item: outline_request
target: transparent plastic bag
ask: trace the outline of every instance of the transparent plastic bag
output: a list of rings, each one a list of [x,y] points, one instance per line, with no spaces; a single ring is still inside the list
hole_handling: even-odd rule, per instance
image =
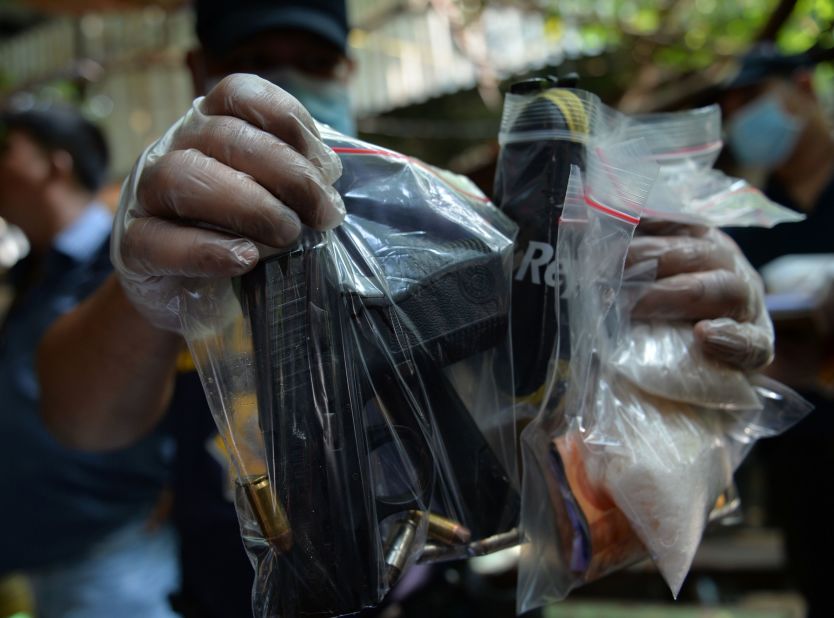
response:
[[[236,504],[245,546],[256,571],[252,610],[256,616],[343,615],[377,604],[413,562],[485,553],[516,542],[520,501],[514,476],[516,459],[512,400],[498,386],[508,370],[511,255],[515,226],[467,181],[399,154],[321,128],[322,136],[341,158],[344,172],[335,185],[346,203],[347,216],[340,228],[322,233],[306,230],[295,250],[268,257],[240,280],[201,283],[183,293],[183,327],[213,414],[237,473]]]
[[[508,94],[505,99],[499,138],[501,145],[493,194],[497,206],[520,226],[514,252],[513,300],[512,319],[514,391],[518,399],[517,414],[522,417],[534,417],[541,399],[557,339],[556,307],[557,297],[553,292],[557,284],[555,251],[559,220],[564,203],[571,164],[584,168],[585,142],[601,132],[605,132],[610,121],[607,110],[596,96],[586,91],[561,88],[552,88],[526,94]]]
[[[592,420],[594,395],[600,368],[597,346],[601,331],[605,331],[618,293],[630,240],[639,221],[639,213],[657,173],[639,141],[605,146],[589,144],[586,154],[585,183],[579,167],[572,167],[559,227],[557,258],[561,295],[565,302],[558,316],[560,327],[554,358],[563,358],[563,346],[570,345],[569,362],[551,373],[538,415],[524,430],[521,437],[524,466],[522,497],[522,525],[525,537],[519,571],[517,607],[520,613],[562,598],[575,587],[623,567],[645,556],[645,550],[624,516],[604,490],[590,481],[582,454],[573,437],[587,410]]]
[[[652,158],[660,167],[659,175],[644,209],[644,216],[717,227],[736,226],[772,227],[780,223],[800,221],[805,216],[774,203],[755,187],[741,179],[730,177],[712,168],[722,148],[720,107],[713,105],[688,111],[637,115],[623,120],[625,137],[640,137],[646,141]]]
[[[650,394],[672,400],[714,409],[758,409],[761,404],[753,387],[744,372],[729,367],[707,357],[695,343],[692,323],[636,322],[630,326],[627,335],[622,337],[620,344],[610,360],[611,366],[615,368],[626,378]]]
[[[673,594],[677,595],[688,572],[710,515],[719,498],[732,481],[732,475],[756,439],[777,435],[810,411],[807,402],[783,385],[762,379],[755,388],[761,401],[760,410],[730,411],[703,408],[652,396],[613,372],[607,375],[602,371],[595,400],[596,418],[581,431],[569,432],[565,439],[582,452],[588,483],[609,498],[625,516],[641,543],[646,547]]]
[[[620,215],[629,207],[638,207],[648,194],[649,186],[627,181],[635,176],[635,162],[603,150],[609,165],[595,165],[609,173],[592,175],[595,160],[589,150],[583,198],[574,168],[559,231],[557,261],[566,311],[559,314],[560,321],[568,320],[571,352],[569,373],[551,376],[564,396],[546,401],[536,419],[522,434],[525,467],[522,496],[522,523],[527,542],[522,551],[518,604],[520,613],[565,597],[574,588],[623,567],[649,554],[676,596],[687,573],[714,505],[732,480],[732,474],[755,440],[779,433],[804,416],[811,406],[790,389],[759,377],[749,378],[745,386],[756,394],[756,406],[723,406],[723,393],[712,393],[708,384],[702,391],[687,391],[691,402],[661,397],[646,391],[668,376],[658,375],[656,384],[641,370],[639,380],[631,380],[622,359],[646,357],[658,334],[650,332],[639,345],[633,341],[629,321],[630,302],[621,291],[626,253],[638,220]],[[655,354],[679,360],[691,352],[690,344],[678,333],[659,328],[667,339]],[[619,207],[596,209],[593,195],[600,190],[600,179],[609,204],[620,198]],[[697,357],[690,357],[690,369],[701,371]]]

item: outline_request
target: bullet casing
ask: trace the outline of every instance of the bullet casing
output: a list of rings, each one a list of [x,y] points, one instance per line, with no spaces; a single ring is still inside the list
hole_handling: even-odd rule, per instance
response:
[[[521,541],[520,532],[516,527],[509,531],[471,542],[467,545],[447,546],[431,543],[425,545],[417,563],[430,563],[457,560],[486,555],[518,545]]]
[[[417,527],[416,523],[410,516],[399,523],[392,536],[389,544],[385,552],[385,562],[388,567],[387,574],[387,581],[388,585],[393,585],[399,578],[407,563],[408,559],[416,538]]]
[[[427,543],[423,548],[418,560],[418,564],[435,563],[465,559],[469,557],[466,546],[461,545],[455,546],[442,545],[433,543]]]
[[[491,536],[484,539],[473,542],[468,545],[468,555],[472,557],[486,555],[492,553],[518,545],[521,541],[520,531],[515,527],[509,531]]]
[[[244,479],[238,482],[243,489],[264,539],[280,553],[285,553],[291,549],[293,541],[292,533],[287,516],[277,496],[272,490],[268,476],[264,474]]]

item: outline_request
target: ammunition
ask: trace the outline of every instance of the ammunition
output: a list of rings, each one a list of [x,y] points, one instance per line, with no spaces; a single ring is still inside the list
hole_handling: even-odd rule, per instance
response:
[[[471,533],[469,529],[457,522],[432,512],[411,511],[411,517],[416,519],[418,522],[420,518],[427,520],[427,537],[432,540],[447,545],[456,545],[468,543],[471,539]]]
[[[467,552],[470,557],[480,556],[492,553],[518,545],[521,541],[520,532],[516,527],[506,532],[497,534],[487,538],[470,543],[467,547]]]
[[[433,563],[464,559],[468,557],[467,546],[450,546],[431,543],[427,543],[424,547],[422,552],[418,560],[418,564]]]
[[[414,520],[410,517],[399,522],[392,535],[389,544],[385,551],[385,562],[388,567],[386,575],[387,584],[391,586],[399,579],[406,565],[416,537],[417,526]]]
[[[263,474],[239,480],[238,483],[243,489],[263,537],[278,553],[285,553],[291,549],[293,541],[291,529],[285,512],[278,498],[271,489],[270,483],[267,475]]]
[[[474,541],[464,546],[447,546],[431,543],[425,545],[417,563],[431,563],[457,560],[486,555],[518,545],[521,541],[520,532],[516,527],[509,531],[491,536],[484,539]]]

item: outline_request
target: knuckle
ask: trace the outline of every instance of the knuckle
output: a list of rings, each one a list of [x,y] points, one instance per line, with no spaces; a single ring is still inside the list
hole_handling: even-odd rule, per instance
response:
[[[157,214],[164,212],[178,215],[179,197],[190,193],[187,187],[199,173],[208,158],[202,153],[194,149],[172,151],[161,156],[156,162],[145,169],[137,187],[137,200],[145,212]]]
[[[304,213],[315,212],[319,206],[323,190],[317,178],[302,164],[287,157],[286,162],[285,172],[278,181],[275,194],[297,212]]]
[[[243,121],[231,116],[211,116],[206,121],[204,130],[206,134],[216,138],[223,139],[230,135],[234,135],[239,132],[244,124]]]
[[[247,235],[253,238],[267,240],[276,236],[276,231],[282,223],[277,215],[272,215],[267,208],[256,208],[247,216],[246,229]]]
[[[709,244],[698,239],[680,238],[675,243],[667,258],[674,262],[682,271],[694,271],[708,263],[711,252],[711,248]]]

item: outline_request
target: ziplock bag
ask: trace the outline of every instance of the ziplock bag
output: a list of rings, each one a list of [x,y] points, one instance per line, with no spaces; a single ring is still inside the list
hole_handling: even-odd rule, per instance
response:
[[[738,180],[729,178],[711,168],[722,146],[719,107],[715,105],[690,111],[633,117],[627,127],[626,134],[642,136],[660,170],[657,182],[650,193],[645,214],[659,220],[699,224],[703,226],[737,225],[770,227],[778,223],[802,220],[805,216],[775,204],[753,187],[738,189]],[[706,357],[695,344],[692,324],[655,321],[631,324],[612,360],[612,364],[633,383],[659,397],[710,408],[734,410],[759,408],[759,399],[747,375]],[[754,320],[763,332],[772,333],[772,327],[764,307],[762,286],[757,274],[733,246],[725,252],[736,257],[725,268],[746,282],[748,289],[756,290]],[[634,300],[650,281],[626,274],[625,288]],[[712,229],[705,233],[717,248],[733,242]],[[651,263],[631,268],[651,273]]]
[[[584,90],[558,87],[557,80],[531,80],[514,84],[505,100],[499,137],[500,149],[494,189],[495,203],[520,226],[514,256],[512,329],[514,344],[513,365],[518,414],[521,418],[534,416],[550,372],[564,371],[571,354],[566,331],[557,333],[554,287],[558,285],[555,253],[558,225],[571,166],[585,167],[585,143],[600,139],[623,142],[641,139],[646,143],[640,155],[658,168],[658,178],[653,184],[642,211],[648,216],[698,225],[769,225],[802,219],[801,215],[773,203],[743,180],[730,178],[711,168],[722,148],[720,110],[717,105],[689,111],[629,117],[602,104],[596,96]],[[558,359],[552,355],[557,339],[562,340]],[[748,389],[745,394],[748,404],[753,396]]]
[[[727,176],[713,166],[723,146],[721,135],[721,114],[719,105],[711,105],[706,107],[679,112],[660,113],[623,117],[623,139],[640,137],[646,141],[651,158],[660,166],[658,180],[653,187],[644,210],[644,217],[655,217],[686,223],[719,227],[732,226],[748,226],[771,227],[780,223],[800,221],[804,216],[769,200],[760,190],[743,180]]]
[[[809,405],[791,390],[760,377],[749,380],[758,401],[752,409],[719,410],[656,396],[646,391],[648,381],[633,382],[613,362],[620,347],[629,343],[628,306],[620,296],[625,255],[637,221],[624,216],[624,207],[600,209],[595,205],[618,198],[618,194],[594,200],[599,175],[586,174],[584,200],[578,182],[572,180],[560,227],[557,254],[559,272],[564,281],[567,316],[571,346],[570,375],[558,408],[545,408],[523,434],[525,470],[522,503],[523,528],[530,542],[523,548],[518,601],[520,612],[563,598],[573,588],[634,562],[648,552],[676,596],[687,572],[714,504],[731,480],[733,472],[756,439],[781,432],[809,412]],[[623,172],[619,169],[610,186],[617,187]]]
[[[559,219],[564,202],[571,165],[584,168],[585,144],[589,138],[610,130],[612,114],[595,95],[583,90],[553,87],[556,82],[551,79],[520,82],[506,95],[499,136],[500,149],[493,195],[496,205],[520,226],[514,256],[512,327],[514,391],[518,400],[517,413],[521,416],[534,416],[543,393],[557,340],[556,304],[558,296],[553,292],[557,285],[555,251]],[[560,359],[570,358],[566,346]]]
[[[325,141],[341,158],[343,173],[336,185],[348,209],[344,224],[330,232],[305,231],[297,248],[262,260],[254,270],[233,282],[215,281],[184,292],[183,326],[214,417],[237,472],[237,507],[244,544],[256,571],[253,606],[255,616],[342,615],[376,604],[422,554],[428,559],[483,553],[517,541],[519,498],[509,463],[516,461],[512,407],[495,385],[500,356],[507,356],[511,257],[515,226],[467,181],[394,152],[320,128]]]
[[[639,221],[639,213],[658,171],[643,155],[646,147],[634,141],[605,147],[592,143],[587,146],[585,175],[577,166],[572,166],[559,228],[557,259],[563,304],[559,313],[560,333],[557,349],[570,342],[570,363],[565,371],[552,371],[538,416],[522,432],[524,471],[522,497],[522,525],[525,537],[520,565],[517,603],[519,613],[565,597],[571,589],[635,562],[646,554],[642,545],[632,532],[627,520],[606,494],[588,481],[581,454],[572,448],[560,454],[556,440],[564,441],[580,418],[583,397],[592,397],[593,390],[581,392],[597,382],[599,374],[599,355],[595,348],[599,330],[604,329],[618,292],[630,239]],[[562,349],[554,351],[554,357],[562,358]],[[597,244],[586,241],[596,237]]]

